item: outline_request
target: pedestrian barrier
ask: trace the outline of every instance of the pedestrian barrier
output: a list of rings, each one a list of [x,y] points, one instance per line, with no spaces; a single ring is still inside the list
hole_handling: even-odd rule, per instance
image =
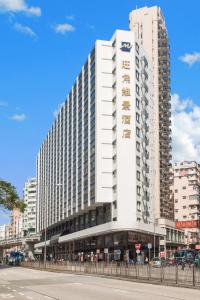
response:
[[[153,267],[149,265],[129,264],[122,262],[78,262],[66,261],[46,262],[45,266],[44,263],[39,261],[33,262],[25,262],[21,262],[22,267],[34,268],[44,270],[66,271],[67,272],[91,274],[101,275],[139,280],[165,284],[191,287],[200,288],[200,268],[193,265],[187,265],[183,268],[177,265],[173,266],[169,266]]]

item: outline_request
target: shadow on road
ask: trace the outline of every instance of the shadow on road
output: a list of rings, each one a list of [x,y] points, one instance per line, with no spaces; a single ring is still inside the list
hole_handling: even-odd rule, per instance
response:
[[[0,270],[3,269],[12,268],[16,266],[5,265],[7,264],[3,265],[0,265]]]

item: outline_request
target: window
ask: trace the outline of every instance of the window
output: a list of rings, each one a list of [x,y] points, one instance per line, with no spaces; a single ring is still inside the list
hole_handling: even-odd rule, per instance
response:
[[[139,78],[140,76],[138,70],[136,68],[136,78],[139,82]]]
[[[183,209],[186,209],[186,206],[183,206]]]
[[[136,149],[139,153],[140,151],[140,144],[137,140],[136,142]]]
[[[137,211],[141,211],[141,202],[139,201],[137,201]]]
[[[186,219],[188,217],[185,215],[184,214],[183,219]]]
[[[183,196],[182,199],[186,199],[186,196]]]
[[[182,189],[186,189],[186,186],[183,186]]]
[[[137,186],[137,195],[140,196],[141,194],[141,190],[140,186]]]
[[[140,102],[138,98],[136,98],[136,106],[139,110],[140,108]]]
[[[140,166],[140,157],[138,156],[136,156],[136,162],[137,166]]]
[[[175,189],[175,193],[178,193],[178,191],[179,190]]]
[[[136,173],[137,180],[140,181],[140,172],[138,170]]]
[[[137,137],[140,137],[140,130],[137,126],[136,128],[136,133]]]
[[[175,209],[175,213],[178,213],[178,209]]]
[[[178,199],[175,199],[175,203],[178,203]]]
[[[117,209],[117,201],[113,201],[113,208],[116,209]]]
[[[140,89],[138,84],[136,84],[136,94],[139,95],[140,95]]]
[[[139,46],[137,42],[136,41],[135,46],[136,51],[139,55]]]
[[[136,111],[136,120],[139,124],[140,122],[140,116]]]
[[[136,65],[139,69],[139,58],[137,56],[135,57]]]

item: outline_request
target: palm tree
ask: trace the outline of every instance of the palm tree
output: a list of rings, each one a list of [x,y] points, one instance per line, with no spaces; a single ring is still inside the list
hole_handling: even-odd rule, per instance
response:
[[[26,206],[24,202],[21,200],[20,199],[17,193],[16,189],[11,183],[1,180],[0,181],[0,207],[2,207],[9,210],[13,210],[13,209],[17,208],[22,212],[23,212]]]

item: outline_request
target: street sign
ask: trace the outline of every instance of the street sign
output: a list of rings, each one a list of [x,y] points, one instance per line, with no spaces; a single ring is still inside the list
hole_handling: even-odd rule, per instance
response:
[[[147,247],[149,248],[147,249],[152,249],[152,244],[150,243],[148,243]]]
[[[135,248],[136,250],[140,250],[141,246],[141,244],[135,244]]]
[[[42,254],[42,249],[35,249],[34,252],[34,254],[38,254],[38,255]]]
[[[160,257],[165,257],[166,255],[166,253],[164,252],[160,252]]]
[[[138,250],[137,248],[136,253],[139,254],[140,252],[139,248]]]
[[[165,245],[165,240],[164,239],[160,239],[160,245],[163,246]]]

